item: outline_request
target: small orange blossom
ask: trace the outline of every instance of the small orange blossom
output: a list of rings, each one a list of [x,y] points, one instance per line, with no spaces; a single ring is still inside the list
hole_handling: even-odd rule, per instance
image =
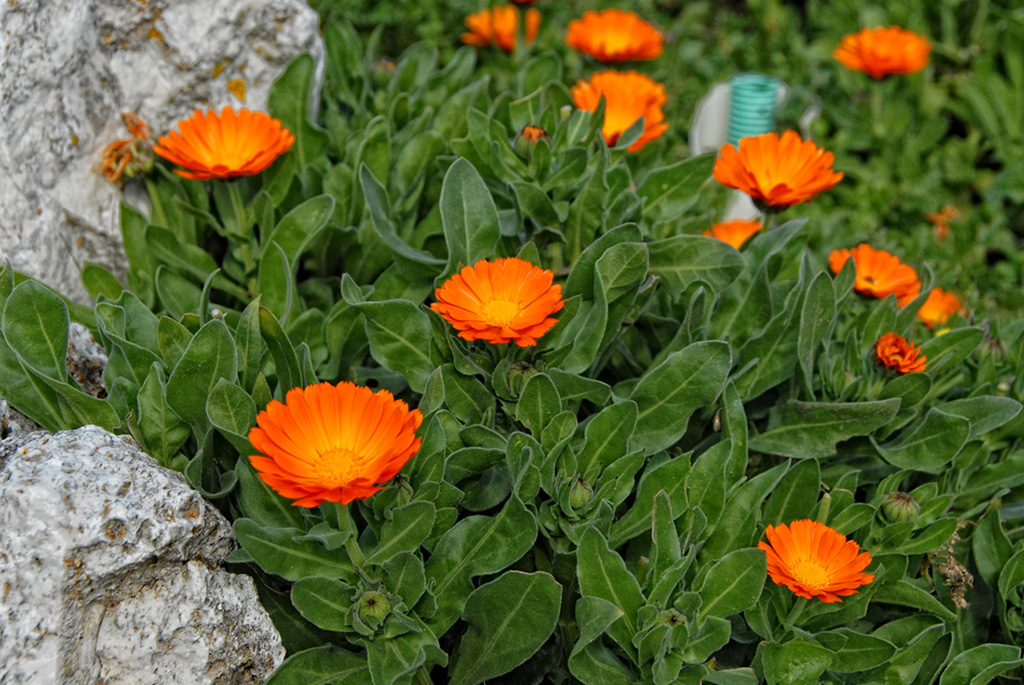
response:
[[[575,104],[581,110],[596,111],[602,95],[605,99],[605,117],[601,132],[608,146],[614,146],[621,135],[640,118],[644,118],[644,133],[627,148],[627,152],[635,152],[641,149],[648,143],[662,135],[668,128],[661,107],[668,101],[663,85],[638,72],[632,71],[624,73],[610,70],[593,74],[589,80],[579,80],[571,90]]]
[[[927,368],[925,356],[920,356],[920,346],[915,346],[914,343],[893,332],[887,332],[876,342],[876,357],[878,362],[903,374],[923,371]]]
[[[834,529],[819,522],[805,519],[775,526],[768,525],[766,531],[767,542],[759,542],[758,547],[766,552],[769,575],[776,584],[787,587],[798,596],[810,599],[818,599],[825,603],[842,602],[840,598],[857,593],[857,587],[873,582],[874,575],[861,572],[873,561],[869,553],[859,551],[859,545]]]
[[[655,59],[661,55],[663,50],[663,35],[659,30],[633,12],[614,9],[608,9],[600,11],[586,11],[581,18],[570,21],[565,38],[569,46],[604,63],[619,63],[632,60],[648,60]]]

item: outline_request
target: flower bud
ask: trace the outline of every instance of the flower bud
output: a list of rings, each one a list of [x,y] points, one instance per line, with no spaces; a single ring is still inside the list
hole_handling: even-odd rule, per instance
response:
[[[392,486],[396,487],[398,491],[395,504],[401,506],[410,502],[414,494],[413,489],[408,479],[401,474],[396,474],[392,481]]]
[[[548,139],[548,135],[544,129],[538,126],[526,125],[516,137],[515,142],[515,147],[518,153],[525,157],[529,155],[533,148],[540,139]]]
[[[368,625],[372,627],[378,626],[387,616],[390,611],[390,604],[385,594],[377,591],[366,591],[359,599],[357,603],[357,610],[362,620]]]
[[[589,503],[593,496],[594,491],[593,486],[580,476],[573,485],[570,491],[569,500],[570,507],[574,510],[578,510],[584,507]]]
[[[912,496],[904,492],[899,491],[888,494],[885,498],[882,505],[882,510],[886,518],[891,522],[911,522],[916,520],[920,512],[920,505]]]
[[[389,59],[384,58],[376,60],[371,66],[370,70],[373,81],[379,87],[384,87],[391,81],[396,69],[396,63]]]
[[[520,361],[512,364],[509,369],[508,374],[508,380],[509,388],[514,397],[519,397],[523,390],[528,379],[539,372],[537,369],[528,363]]]

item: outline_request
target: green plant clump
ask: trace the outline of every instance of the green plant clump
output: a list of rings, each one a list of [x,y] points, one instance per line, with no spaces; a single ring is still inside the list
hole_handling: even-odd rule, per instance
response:
[[[226,180],[186,181],[161,162],[146,180],[151,214],[122,206],[122,236],[130,267],[125,285],[95,264],[82,272],[95,308],[75,307],[41,284],[4,269],[0,274],[0,395],[51,432],[91,424],[131,436],[164,466],[178,470],[232,521],[239,545],[231,568],[251,575],[289,653],[271,685],[444,683],[744,684],[1020,682],[1024,666],[1024,337],[1020,245],[1024,14],[995,2],[907,2],[889,10],[852,3],[750,1],[745,15],[718,3],[641,2],[636,8],[668,35],[662,59],[636,68],[666,83],[668,132],[636,153],[626,152],[645,127],[633,124],[612,147],[602,137],[605,107],[577,109],[569,87],[595,69],[560,36],[576,9],[549,2],[537,42],[511,54],[457,44],[465,2],[369,4],[319,2],[328,58],[317,117],[307,114],[316,66],[308,55],[294,60],[270,92],[268,110],[297,137],[292,149],[259,175]],[[340,380],[390,392],[423,413],[420,450],[380,493],[344,506],[296,507],[268,487],[249,462],[258,412],[294,388]],[[770,70],[793,88],[779,126],[796,128],[806,106],[822,110],[809,127],[846,177],[837,187],[780,215],[739,249],[704,234],[729,197],[711,177],[716,155],[690,155],[685,135],[695,102],[711,84],[745,69]],[[512,256],[552,271],[565,301],[556,325],[531,347],[466,340],[430,306],[439,287],[465,265]],[[800,597],[768,574],[766,529],[804,519],[824,523],[869,553],[872,580],[834,603]],[[933,36],[932,63],[924,72],[876,83],[830,59],[840,36],[864,26],[898,23]],[[918,268],[923,288],[908,302],[857,293],[855,264],[829,269],[829,253],[861,242],[890,250]],[[64,368],[70,318],[88,325],[108,353],[103,399],[85,394]],[[878,364],[876,342],[890,331],[919,342],[927,369],[904,375]],[[934,285],[959,292],[966,311],[934,332],[916,317]],[[961,211],[942,241],[925,217],[948,203]],[[342,16],[372,7],[372,25],[351,26]],[[527,125],[545,130],[536,141],[520,135]]]

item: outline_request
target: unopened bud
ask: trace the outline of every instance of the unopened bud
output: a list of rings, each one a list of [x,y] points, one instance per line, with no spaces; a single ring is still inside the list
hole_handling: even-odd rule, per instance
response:
[[[573,485],[570,491],[569,500],[570,507],[574,510],[578,510],[584,507],[589,503],[593,496],[594,491],[593,486],[580,476]]]
[[[412,499],[414,492],[409,480],[401,474],[397,474],[392,481],[393,486],[398,489],[396,500],[396,505],[400,506],[409,503]]]
[[[509,388],[515,398],[520,396],[529,378],[538,373],[537,369],[528,363],[520,361],[512,364],[509,369],[508,374],[508,382]]]
[[[359,599],[357,603],[357,609],[361,618],[364,622],[372,627],[379,625],[387,616],[390,611],[390,604],[385,594],[377,591],[366,591]]]
[[[912,496],[904,492],[899,491],[888,494],[885,498],[882,505],[882,510],[886,518],[891,522],[911,522],[916,520],[920,512],[920,505]]]
[[[544,129],[538,126],[526,125],[516,137],[515,142],[515,146],[518,153],[524,156],[528,156],[538,141],[542,139],[548,139],[548,135]]]
[[[383,58],[376,61],[371,65],[370,69],[373,80],[378,87],[386,86],[391,80],[396,69],[396,63],[389,59]]]

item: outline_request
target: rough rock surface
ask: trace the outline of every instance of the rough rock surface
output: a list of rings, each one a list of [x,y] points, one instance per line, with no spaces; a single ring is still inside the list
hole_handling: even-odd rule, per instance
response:
[[[218,567],[233,546],[230,525],[177,473],[163,469],[130,442],[93,426],[55,434],[37,433],[0,441],[0,682],[73,684],[118,683],[262,683],[284,658],[284,649],[249,577],[225,572]]]
[[[66,366],[68,371],[87,394],[99,398],[105,398],[107,394],[103,381],[103,372],[108,361],[106,351],[93,337],[90,331],[84,326],[72,321],[69,326],[68,348],[66,356]]]
[[[119,230],[119,191],[94,170],[102,150],[109,142],[129,137],[119,115],[134,111],[157,132],[163,132],[197,108],[245,107],[264,110],[269,86],[294,56],[312,53],[322,73],[324,50],[316,13],[302,0],[77,0],[68,3],[49,0],[13,0],[0,3],[0,134],[0,259],[9,258],[15,268],[43,281],[78,302],[89,299],[78,277],[84,261],[97,262],[120,276],[125,268]]]

